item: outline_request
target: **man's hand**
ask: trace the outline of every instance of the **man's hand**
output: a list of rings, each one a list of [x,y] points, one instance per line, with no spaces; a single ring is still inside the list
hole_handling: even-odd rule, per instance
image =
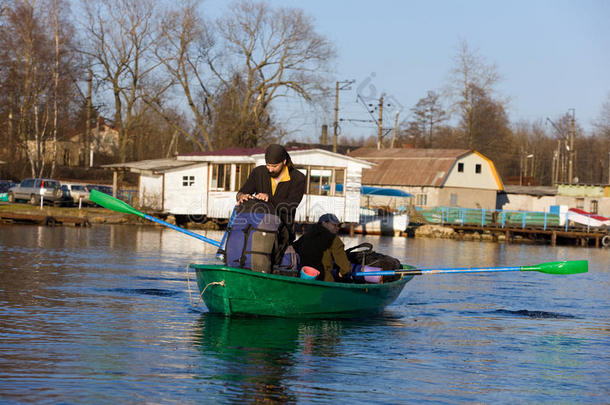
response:
[[[266,202],[268,202],[269,198],[268,194],[264,193],[258,193],[252,196],[255,198]]]
[[[238,193],[236,197],[237,199],[236,205],[240,205],[243,202],[248,200],[252,198],[254,198],[267,202],[269,199],[268,194],[264,193],[256,193],[250,194]]]

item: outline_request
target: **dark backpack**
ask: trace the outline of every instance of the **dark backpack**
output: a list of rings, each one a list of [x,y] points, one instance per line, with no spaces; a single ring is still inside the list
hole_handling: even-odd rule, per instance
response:
[[[272,273],[274,266],[280,265],[289,242],[288,230],[277,215],[271,205],[262,201],[251,199],[236,207],[236,213],[232,224],[227,230],[226,252],[224,261],[227,266],[243,268],[265,273]]]
[[[402,265],[399,260],[391,256],[380,253],[374,251],[372,244],[366,242],[347,249],[346,252],[348,259],[352,265],[352,273],[359,272],[366,266],[378,268],[382,270],[400,270]],[[391,281],[400,277],[398,276],[384,276],[383,281]],[[354,281],[359,282],[364,282],[364,277],[354,277]]]

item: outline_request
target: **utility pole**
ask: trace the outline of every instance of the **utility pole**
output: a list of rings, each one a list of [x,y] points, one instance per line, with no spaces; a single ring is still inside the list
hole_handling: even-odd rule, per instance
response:
[[[394,148],[394,145],[397,133],[398,124],[398,120],[400,112],[401,111],[397,111],[395,116],[395,120],[391,142],[390,148]]]
[[[345,81],[336,81],[335,96],[334,123],[333,128],[333,152],[337,153],[338,133],[338,123],[339,101],[339,90],[349,90],[352,88],[350,87],[356,80],[347,80]]]
[[[379,100],[379,109],[378,130],[378,136],[377,149],[381,149],[382,144],[383,128],[383,95],[382,95]]]
[[[574,151],[574,147],[575,125],[575,109],[573,108],[568,110],[572,112],[571,121],[570,140],[569,161],[569,184],[572,184],[573,180],[573,169]]]

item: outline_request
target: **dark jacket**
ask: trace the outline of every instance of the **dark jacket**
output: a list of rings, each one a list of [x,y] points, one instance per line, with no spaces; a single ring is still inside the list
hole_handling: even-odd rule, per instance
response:
[[[269,195],[269,201],[275,209],[277,214],[287,226],[293,236],[293,226],[296,209],[301,201],[305,192],[306,184],[305,176],[295,168],[289,169],[290,181],[284,182],[280,182],[277,186],[275,194],[272,195],[271,178],[265,165],[254,168],[246,181],[238,192],[246,194],[259,193],[265,193]]]
[[[326,281],[335,281],[332,273],[333,267],[337,266],[342,277],[347,276],[351,270],[351,265],[345,252],[344,245],[340,238],[320,224],[315,224],[293,244],[296,250],[299,255],[302,266],[310,266],[320,271],[320,275],[318,279]]]

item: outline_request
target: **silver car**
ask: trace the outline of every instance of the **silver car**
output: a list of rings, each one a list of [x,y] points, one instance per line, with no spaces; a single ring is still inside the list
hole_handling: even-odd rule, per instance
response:
[[[29,178],[24,180],[19,184],[9,189],[8,194],[8,201],[12,203],[21,200],[29,201],[30,203],[35,205],[39,204],[43,197],[45,202],[56,203],[61,203],[63,195],[61,188],[60,182],[56,180],[44,178]]]

